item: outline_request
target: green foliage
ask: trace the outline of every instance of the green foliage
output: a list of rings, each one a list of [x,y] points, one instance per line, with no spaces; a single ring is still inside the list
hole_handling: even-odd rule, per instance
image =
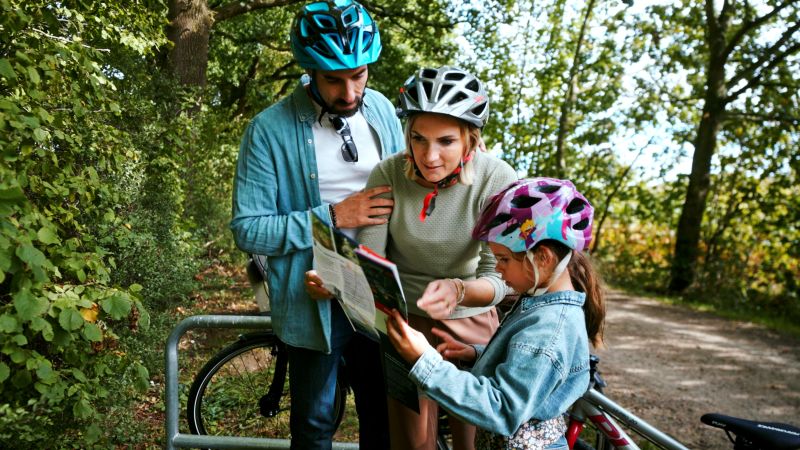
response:
[[[796,21],[798,6],[789,2],[766,1],[758,6],[740,2],[732,3],[721,10],[718,4],[708,12],[701,3],[685,1],[667,5],[649,6],[643,15],[630,17],[628,24],[637,31],[633,45],[644,50],[651,64],[635,77],[639,90],[650,93],[642,101],[642,119],[669,130],[673,137],[671,147],[681,149],[694,142],[711,75],[715,68],[722,68],[723,83],[718,94],[723,100],[724,115],[716,140],[709,177],[711,184],[702,223],[697,281],[688,295],[717,297],[720,303],[735,308],[778,311],[796,317],[800,307],[795,280],[799,272],[795,248],[799,237],[796,216],[792,209],[798,186],[797,156],[799,117],[797,78],[790,75],[799,69]],[[724,53],[714,54],[713,39],[722,42]]]
[[[159,0],[128,3],[0,0],[0,395],[0,447],[53,446],[84,448],[134,445],[153,438],[141,429],[129,407],[136,394],[151,389],[150,376],[163,368],[161,349],[174,319],[168,311],[195,286],[193,276],[207,260],[239,258],[228,230],[232,179],[242,131],[251,117],[289,92],[303,72],[293,61],[286,36],[298,4],[259,7],[211,23],[206,84],[201,87],[178,86],[168,61],[167,4]],[[690,146],[699,122],[708,56],[704,41],[705,13],[696,1],[648,7],[638,15],[617,1],[578,2],[393,0],[364,3],[379,23],[385,48],[379,62],[371,67],[370,84],[393,100],[399,85],[421,65],[459,64],[490,83],[493,114],[484,132],[488,144],[525,175],[553,175],[557,168],[554,156],[559,130],[564,131],[567,176],[577,183],[606,221],[596,237],[598,255],[611,282],[659,290],[666,284],[686,177],[663,180]],[[759,75],[763,81],[731,102],[720,133],[703,229],[697,287],[690,295],[719,299],[719,304],[800,319],[800,218],[797,54]],[[763,33],[748,33],[732,51],[728,74],[742,73],[773,41]],[[727,39],[743,29],[758,13],[747,3],[732,20]],[[794,5],[775,16],[775,30],[797,15]],[[125,415],[118,431],[103,414]],[[579,30],[588,11],[588,32],[578,48]],[[672,140],[649,135],[663,128]],[[643,165],[656,166],[657,174],[643,171]],[[208,2],[211,9],[230,3]],[[575,97],[568,98],[572,79]]]
[[[139,57],[161,41],[158,21],[134,8],[124,8],[97,2],[84,2],[78,7],[68,7],[58,3],[2,0],[0,20],[0,145],[3,163],[0,167],[0,324],[0,371],[1,445],[9,449],[28,442],[30,447],[51,446],[56,436],[66,436],[62,445],[69,446],[70,438],[80,446],[100,445],[101,433],[94,423],[99,415],[97,407],[112,396],[108,383],[122,372],[110,368],[115,365],[131,369],[141,375],[143,367],[135,360],[122,360],[113,351],[119,336],[149,322],[136,285],[125,289],[112,283],[111,274],[118,261],[108,245],[108,237],[130,235],[122,220],[123,205],[129,200],[116,184],[140,154],[127,135],[115,126],[121,115],[123,98],[115,85],[116,71],[106,64],[110,50]]]
[[[557,174],[554,156],[558,133],[566,125],[566,176],[576,182],[595,206],[597,219],[607,219],[601,228],[596,225],[597,252],[612,282],[661,291],[668,281],[678,217],[688,181],[681,173],[674,182],[664,180],[690,148],[699,124],[710,61],[707,16],[702,3],[686,1],[674,4],[627,8],[621,2],[515,1],[497,0],[490,3],[462,2],[457,10],[472,52],[460,56],[461,62],[479,73],[492,87],[492,116],[484,132],[489,147],[496,149],[525,176]],[[797,128],[800,123],[796,77],[789,75],[799,64],[795,37],[771,49],[798,9],[790,5],[770,20],[774,34],[747,26],[763,11],[739,2],[730,8],[731,20],[725,39],[744,33],[741,44],[732,47],[727,74],[739,84],[728,88],[734,94],[748,77],[758,76],[752,89],[733,100],[719,135],[719,155],[712,163],[712,188],[703,225],[698,283],[688,296],[715,296],[722,303],[790,312],[798,308],[797,289],[797,213],[791,209],[798,181]],[[785,62],[760,71],[748,72],[748,68],[770,52],[790,52]],[[580,25],[587,11],[589,32],[578,47]],[[567,97],[571,75],[576,74],[574,103]],[[767,2],[766,7],[775,7],[782,2]],[[613,147],[619,141],[630,148]]]

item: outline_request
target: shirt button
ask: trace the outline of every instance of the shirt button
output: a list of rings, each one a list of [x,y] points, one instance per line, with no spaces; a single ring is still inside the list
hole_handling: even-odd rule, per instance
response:
[[[316,178],[316,174],[314,173],[312,173],[309,175],[311,179],[315,179]]]
[[[313,143],[312,139],[308,139],[307,142],[308,144],[312,144]]]

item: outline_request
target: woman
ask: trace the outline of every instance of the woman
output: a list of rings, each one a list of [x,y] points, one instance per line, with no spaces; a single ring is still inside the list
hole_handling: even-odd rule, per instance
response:
[[[486,344],[498,326],[497,314],[493,306],[504,298],[508,289],[494,269],[496,261],[487,245],[469,238],[484,202],[493,194],[518,178],[515,171],[506,163],[484,153],[480,130],[486,123],[489,112],[489,101],[483,84],[474,76],[458,68],[442,67],[438,69],[424,68],[408,79],[401,90],[398,115],[407,118],[405,129],[406,152],[383,160],[371,173],[367,187],[389,185],[395,205],[387,224],[361,228],[357,240],[397,264],[409,308],[409,325],[423,333],[435,345],[439,340],[430,332],[434,326],[444,329],[464,343]],[[389,398],[390,433],[393,449],[434,449],[437,432],[438,405],[430,399],[420,397],[420,415]],[[454,448],[459,449],[474,449],[475,427],[451,418]]]

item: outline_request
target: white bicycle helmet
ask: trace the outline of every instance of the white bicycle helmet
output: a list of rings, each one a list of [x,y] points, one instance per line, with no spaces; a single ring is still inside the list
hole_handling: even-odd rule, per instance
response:
[[[397,113],[399,117],[405,117],[416,112],[428,112],[444,114],[455,117],[481,128],[486,124],[489,114],[489,99],[483,83],[473,75],[459,68],[445,66],[437,69],[429,68],[422,68],[407,80],[401,88]]]

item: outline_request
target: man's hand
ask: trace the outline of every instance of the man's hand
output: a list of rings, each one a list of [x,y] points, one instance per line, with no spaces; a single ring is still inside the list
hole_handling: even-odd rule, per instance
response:
[[[332,293],[323,286],[323,282],[315,270],[310,270],[305,273],[305,278],[304,282],[306,291],[311,298],[317,300],[324,300],[332,298]]]
[[[387,332],[388,336],[391,342],[400,355],[410,364],[414,364],[426,350],[431,347],[424,335],[407,324],[402,316],[398,311],[393,309],[390,316],[386,318]]]
[[[390,214],[393,206],[393,199],[377,197],[391,191],[391,187],[387,185],[373,188],[355,193],[333,206],[336,218],[336,224],[338,228],[355,228],[370,225],[380,225],[388,222],[388,218],[376,217]]]
[[[474,362],[477,358],[477,354],[475,348],[472,346],[456,340],[448,333],[438,328],[433,327],[431,332],[443,341],[436,348],[443,358],[452,361],[458,360],[468,362]]]

